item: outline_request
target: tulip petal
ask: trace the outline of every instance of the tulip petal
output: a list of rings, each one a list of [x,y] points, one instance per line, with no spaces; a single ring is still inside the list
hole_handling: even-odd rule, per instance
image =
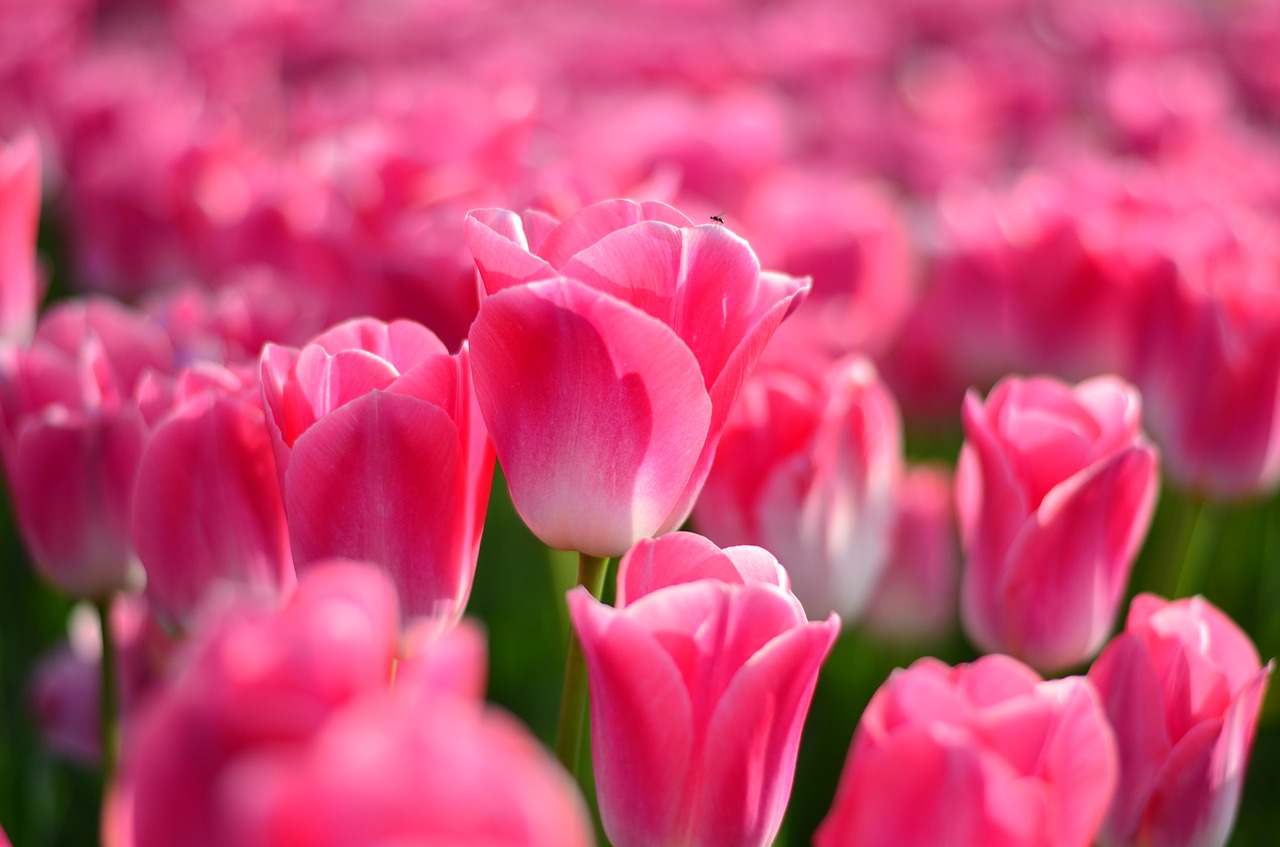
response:
[[[759,582],[786,587],[786,574],[773,556],[761,548],[749,546],[721,549],[703,536],[687,532],[674,532],[654,540],[642,539],[619,561],[616,607],[623,608],[634,601],[661,588],[702,579],[713,579],[732,584]]]
[[[666,653],[650,633],[623,613],[598,603],[581,587],[568,594],[569,611],[584,651],[591,679],[592,752],[602,820],[612,842],[620,844],[660,843],[672,829],[687,790],[689,764],[693,753],[692,716],[684,681]]]
[[[43,574],[69,594],[95,598],[121,587],[134,556],[129,532],[131,497],[145,438],[145,426],[137,412],[93,420],[47,414],[37,420],[24,423],[17,436],[12,492],[20,529],[35,562]]]
[[[695,359],[670,329],[644,313],[573,281],[562,279],[521,286],[490,296],[482,306],[470,336],[476,394],[509,483],[513,503],[525,522],[547,545],[602,556],[620,555],[639,538],[657,533],[689,479],[707,435],[711,409]]]
[[[530,253],[520,218],[515,213],[500,209],[479,209],[469,213],[464,224],[465,235],[487,293],[491,295],[511,287],[534,280],[557,276],[556,270],[546,261]]]
[[[202,599],[219,583],[236,585],[238,589],[276,599],[292,589],[295,581],[282,500],[263,413],[256,405],[233,398],[208,395],[185,406],[155,429],[140,460],[133,504],[133,539],[148,576],[147,592],[159,610],[177,621],[185,621]]]
[[[700,784],[701,790],[692,805],[696,819],[692,843],[708,845],[770,844],[775,836],[790,795],[802,729],[821,666],[839,633],[840,621],[834,614],[827,622],[803,625],[780,634],[742,665],[719,700],[709,724],[702,756],[704,770]]]
[[[562,271],[574,256],[614,232],[647,221],[657,222],[678,228],[694,226],[687,217],[666,204],[657,202],[639,202],[623,199],[614,199],[590,205],[573,214],[547,235],[538,249],[538,253],[554,268]]]
[[[455,424],[444,411],[418,398],[375,390],[323,417],[295,442],[286,481],[285,498],[296,563],[300,573],[313,561],[334,557],[369,560],[389,570],[406,614],[455,618],[466,603],[474,563],[463,538],[463,512],[472,506],[458,494],[466,489],[465,460]]]
[[[1009,551],[998,593],[1009,635],[1006,647],[1034,666],[1047,670],[1069,666],[1093,654],[1107,637],[1137,549],[1149,525],[1157,490],[1154,450],[1134,446],[1057,486],[1045,499],[1033,520],[1027,523]]]

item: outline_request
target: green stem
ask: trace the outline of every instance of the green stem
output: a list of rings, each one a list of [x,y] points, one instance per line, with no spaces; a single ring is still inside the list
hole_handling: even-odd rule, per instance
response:
[[[584,655],[575,630],[570,626],[563,689],[559,719],[556,746],[557,757],[569,772],[576,775],[580,756],[582,732],[586,709],[588,682]],[[585,586],[594,598],[599,599],[603,591],[608,559],[580,553],[577,584]]]
[[[1218,533],[1219,513],[1213,505],[1198,498],[1191,502],[1188,514],[1184,515],[1184,541],[1175,588],[1170,598],[1188,597],[1203,590],[1204,572],[1216,544],[1216,537]]]
[[[110,786],[115,774],[119,751],[115,646],[111,634],[110,617],[111,597],[107,596],[93,601],[100,621],[102,650],[100,664],[101,677],[100,706],[102,767],[104,786]]]

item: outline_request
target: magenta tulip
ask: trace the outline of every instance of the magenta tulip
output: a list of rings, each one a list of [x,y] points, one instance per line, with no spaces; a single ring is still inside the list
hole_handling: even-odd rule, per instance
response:
[[[773,842],[790,794],[801,731],[820,667],[839,632],[838,616],[810,624],[796,598],[777,583],[785,576],[767,551],[743,547],[719,552],[710,543],[685,533],[642,542],[620,564],[619,583],[628,587],[625,608],[612,608],[594,600],[582,586],[569,593],[570,613],[585,654],[591,689],[592,758],[602,819],[611,842],[618,847],[661,844],[761,846]]]
[[[932,658],[921,659],[906,670],[896,670],[873,697],[859,723],[830,813],[816,834],[814,847],[937,847],[1087,847],[1092,844],[1116,786],[1116,746],[1096,691],[1083,677],[1044,681],[1031,669],[1008,656],[992,655],[952,668]]]
[[[1103,843],[1116,847],[1223,847],[1231,833],[1253,739],[1272,666],[1263,667],[1249,637],[1213,605],[1198,597],[1170,602],[1144,593],[1133,600],[1124,632],[1112,640],[1091,667],[1088,678],[1097,686],[1118,742],[1120,769],[1119,787],[1103,828]]]
[[[618,200],[590,206],[557,225],[533,212],[524,218],[495,208],[470,213],[466,232],[487,293],[470,335],[475,365],[476,393],[519,514],[548,545],[601,557],[619,555],[641,538],[673,530],[683,522],[705,480],[718,440],[745,378],[777,326],[808,290],[807,281],[762,272],[749,246],[722,225],[697,226],[666,205]]]
[[[314,561],[335,557],[375,561],[392,573],[406,615],[426,615],[448,624],[460,617],[470,591],[492,476],[493,454],[473,399],[467,348],[452,356],[429,330],[408,320],[385,323],[368,318],[348,321],[325,332],[301,349],[268,344],[261,359],[263,389],[296,567],[302,572]]]
[[[718,543],[758,544],[787,562],[796,592],[810,615],[821,616],[833,610],[850,623],[862,613],[888,559],[894,526],[895,497],[902,470],[901,422],[895,402],[869,361],[858,357],[833,363],[803,357],[798,361],[771,362],[746,383],[742,401],[730,417],[708,480],[693,517],[698,528]]]
[[[257,381],[250,382],[223,368],[206,366],[179,375],[173,409],[156,423],[140,459],[132,507],[132,538],[147,575],[147,593],[157,614],[181,630],[210,592],[225,590],[248,592],[283,600],[296,581],[271,441],[267,430]]]
[[[962,619],[969,636],[983,651],[1005,651],[1041,669],[1060,669],[1088,658],[1099,649],[1110,631],[1134,560],[1149,525],[1158,488],[1156,453],[1139,431],[1140,403],[1136,390],[1116,378],[1102,377],[1072,387],[1048,378],[1002,380],[984,402],[971,392],[965,399],[963,419],[966,438],[957,469],[956,494],[965,564],[962,580]]]

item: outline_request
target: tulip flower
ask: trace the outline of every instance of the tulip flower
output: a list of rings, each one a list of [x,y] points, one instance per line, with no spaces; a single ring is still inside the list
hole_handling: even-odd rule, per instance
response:
[[[685,520],[707,475],[717,443],[746,376],[780,322],[806,293],[809,282],[762,272],[748,245],[721,225],[696,226],[667,205],[616,200],[589,206],[558,225],[535,212],[523,218],[497,208],[471,212],[466,231],[487,294],[471,332],[477,397],[509,485],[514,506],[531,529],[548,545],[599,557],[619,556],[639,539],[675,529]]]
[[[697,527],[718,543],[758,544],[788,563],[796,594],[811,615],[820,616],[834,610],[850,623],[861,614],[888,559],[894,526],[895,497],[902,468],[901,423],[895,403],[870,361],[857,357],[832,364],[815,361],[769,363],[747,383],[742,401],[730,418],[694,517]]]
[[[962,620],[971,639],[984,651],[1006,651],[1041,669],[1060,669],[1085,659],[1099,649],[1109,633],[1135,557],[1148,528],[1157,492],[1156,453],[1139,431],[1140,401],[1134,388],[1113,377],[1101,377],[1071,387],[1048,378],[1006,379],[993,388],[984,405],[974,393],[967,395],[962,413],[966,438],[957,469],[956,494],[965,564],[962,576]]]
[[[766,551],[746,547],[718,551],[707,541],[683,533],[641,543],[620,563],[619,584],[628,587],[624,608],[612,608],[595,600],[581,585],[568,594],[570,613],[585,654],[591,690],[593,764],[602,820],[615,847],[662,844],[763,846],[773,842],[787,804],[803,722],[821,666],[839,631],[838,616],[810,624],[797,600],[779,582],[785,575]]]
[[[493,455],[479,415],[473,405],[469,355],[465,348],[452,357],[432,332],[413,322],[358,319],[331,328],[301,349],[267,344],[261,362],[264,398],[296,566],[300,572],[318,560],[337,556],[378,562],[392,574],[406,615],[428,615],[446,624],[460,617],[471,588],[491,482]]]
[[[846,761],[832,809],[816,833],[814,847],[935,847],[943,844],[953,847],[1087,847],[1092,844],[1115,788],[1117,767],[1115,743],[1096,691],[1083,677],[1044,681],[1031,669],[1006,655],[992,655],[952,668],[933,658],[922,658],[905,670],[896,670],[875,694],[863,714]]]
[[[591,829],[580,795],[535,740],[510,718],[487,708],[456,681],[477,676],[474,668],[455,675],[459,655],[476,655],[465,643],[460,652],[449,639],[417,650],[417,670],[436,665],[441,674],[418,674],[411,685],[390,687],[399,631],[398,603],[388,576],[371,566],[347,562],[320,563],[301,577],[296,594],[278,612],[239,604],[226,609],[196,633],[187,666],[148,702],[127,751],[131,785],[119,786],[107,841],[141,847],[181,844],[197,847],[354,847],[371,844],[497,843],[535,847],[591,845]],[[440,666],[426,653],[439,647],[447,653]],[[442,690],[429,691],[433,679],[442,683]],[[119,840],[132,828],[132,840]]]
[[[941,466],[923,465],[907,469],[899,485],[892,545],[888,562],[873,593],[864,623],[868,629],[887,638],[906,642],[934,638],[946,632],[954,623],[957,615],[959,564],[953,513],[954,496],[950,472]]]
[[[173,408],[156,423],[140,458],[133,501],[132,538],[147,575],[147,594],[157,614],[182,629],[210,591],[231,588],[281,600],[294,587],[295,577],[273,451],[262,408],[260,386],[222,367],[204,366],[184,371],[178,378]]]
[[[94,299],[61,304],[45,313],[30,347],[19,352],[0,376],[0,452],[8,473],[18,524],[36,566],[46,578],[73,595],[98,598],[126,584],[137,564],[130,536],[130,507],[137,468],[148,427],[133,394],[146,371],[165,372],[171,367],[172,352],[162,330],[132,311],[110,301]]]
[[[1116,847],[1141,845],[1219,847],[1226,844],[1234,821],[1253,739],[1272,666],[1262,667],[1256,650],[1247,636],[1223,613],[1200,596],[1172,602],[1144,593],[1133,600],[1124,632],[1111,641],[1089,670],[1089,678],[1098,689],[1118,742],[1120,770],[1118,789],[1104,825],[1102,843]]]

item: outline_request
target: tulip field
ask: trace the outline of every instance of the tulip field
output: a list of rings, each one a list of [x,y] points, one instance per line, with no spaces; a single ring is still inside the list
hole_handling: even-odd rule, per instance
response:
[[[1280,2],[1269,0],[542,0],[0,0],[0,847],[898,847],[1258,847],[1280,843],[1280,700],[1271,689],[1280,640]]]

